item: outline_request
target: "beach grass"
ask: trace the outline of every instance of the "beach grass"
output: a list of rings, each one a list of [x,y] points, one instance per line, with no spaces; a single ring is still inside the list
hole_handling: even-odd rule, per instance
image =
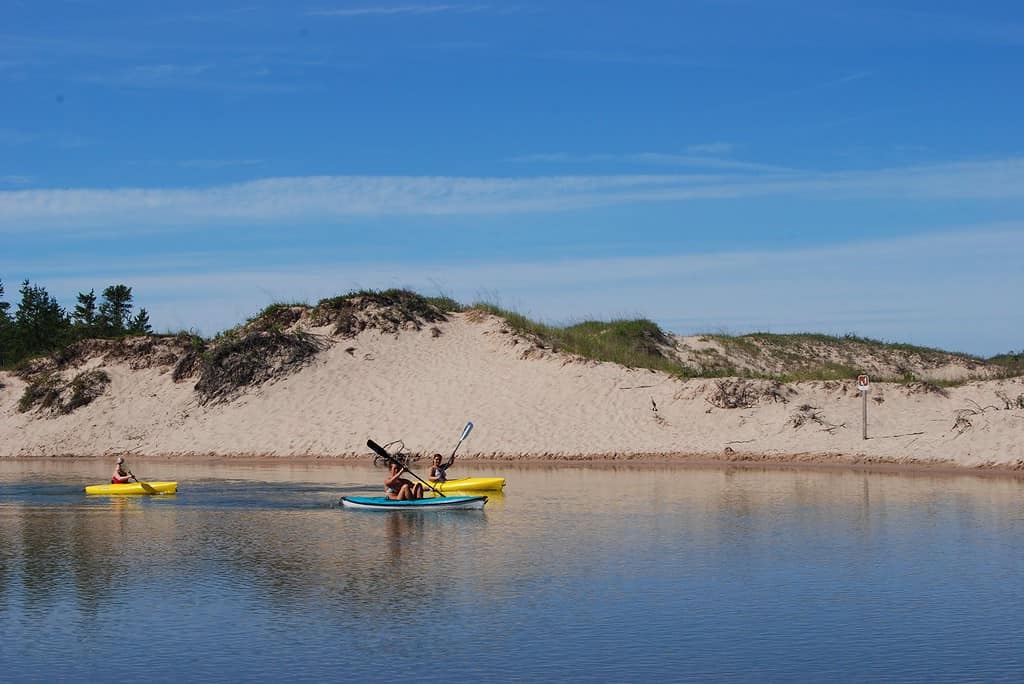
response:
[[[517,333],[532,338],[541,346],[556,352],[563,351],[596,361],[616,363],[631,368],[643,368],[661,371],[681,377],[688,377],[694,375],[694,369],[687,367],[671,356],[671,339],[657,324],[647,319],[619,319],[608,321],[590,320],[567,326],[555,326],[534,321],[519,313],[507,310],[489,302],[474,303],[470,308],[497,316],[505,320],[511,329]]]

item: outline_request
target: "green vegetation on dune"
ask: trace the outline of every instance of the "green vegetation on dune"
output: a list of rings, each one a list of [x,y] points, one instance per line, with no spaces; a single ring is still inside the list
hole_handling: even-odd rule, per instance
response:
[[[458,305],[446,298],[431,299],[404,289],[380,290],[360,290],[336,297],[321,300],[311,311],[311,321],[317,325],[334,325],[334,333],[348,337],[353,336],[369,327],[395,332],[408,324],[418,329],[424,324],[447,320],[443,306]]]
[[[87,405],[103,393],[110,382],[110,377],[103,369],[95,369],[79,373],[69,381],[62,380],[54,374],[42,374],[29,382],[18,404],[18,412],[25,413],[37,407],[50,410],[54,414],[62,415],[70,413],[79,407]]]
[[[953,356],[962,357],[982,364],[983,359],[966,354],[945,351],[933,348],[902,343],[895,343],[849,334],[842,336],[836,336],[818,333],[790,333],[784,334],[761,332],[756,332],[737,336],[717,334],[708,334],[702,336],[718,340],[724,345],[731,345],[741,347],[749,353],[757,354],[763,349],[771,349],[784,354],[787,350],[798,355],[797,348],[801,346],[816,345],[833,348],[837,350],[868,349],[875,351],[888,351],[916,355],[924,359],[942,360]]]
[[[861,372],[866,358],[894,369],[893,376],[876,380],[915,382],[920,369],[951,363],[1000,369],[1003,377],[1024,375],[1024,352],[1003,354],[987,359],[909,344],[886,342],[854,335],[836,336],[814,333],[781,334],[760,332],[734,336],[710,333],[699,337],[716,344],[676,349],[673,338],[652,321],[644,318],[603,321],[590,320],[562,326],[537,322],[523,315],[486,302],[464,305],[447,296],[427,297],[407,289],[359,290],[321,300],[314,305],[304,302],[274,302],[239,326],[222,331],[209,341],[193,333],[179,333],[180,356],[174,366],[175,381],[198,373],[201,393],[212,401],[243,385],[261,381],[270,366],[296,367],[325,346],[305,330],[330,326],[331,334],[349,338],[369,329],[392,333],[430,327],[435,336],[442,333],[436,325],[448,320],[448,314],[473,311],[496,315],[514,332],[534,341],[540,347],[592,360],[660,371],[679,377],[710,377],[737,376],[785,381],[848,380]],[[144,308],[136,318],[130,318],[131,289],[120,285],[103,291],[103,302],[97,307],[93,293],[82,295],[72,320],[42,290],[23,283],[19,319],[8,314],[9,305],[0,306],[0,361],[11,367],[12,358],[23,359],[28,348],[12,357],[11,350],[16,334],[36,333],[40,326],[15,327],[18,321],[36,321],[29,316],[37,299],[48,306],[36,306],[43,312],[57,311],[61,324],[51,337],[35,341],[31,347],[39,352],[47,350],[59,360],[63,349],[86,333],[95,331],[114,336],[149,331]],[[43,397],[53,390],[42,378],[33,391]],[[73,322],[76,335],[67,334]]]
[[[817,333],[796,333],[784,334],[757,332],[738,336],[711,334],[701,336],[716,342],[726,350],[729,357],[746,358],[753,364],[782,369],[768,375],[779,380],[788,381],[849,379],[864,371],[863,360],[869,358],[894,367],[892,376],[876,379],[897,382],[918,382],[916,368],[956,363],[971,366],[982,367],[993,363],[977,356],[904,343],[893,343],[851,334],[836,336]],[[953,381],[942,381],[942,384],[958,384]]]
[[[1007,376],[1015,376],[1024,375],[1024,351],[1019,352],[1011,352],[994,356],[987,360],[987,363],[1002,367]]]
[[[513,331],[536,340],[542,346],[557,351],[569,352],[591,360],[611,362],[634,368],[646,368],[680,376],[693,376],[693,370],[684,366],[665,351],[672,344],[669,336],[655,323],[646,319],[599,321],[587,321],[565,327],[561,327],[535,322],[520,314],[502,309],[492,304],[478,303],[470,308],[489,313],[504,319]]]

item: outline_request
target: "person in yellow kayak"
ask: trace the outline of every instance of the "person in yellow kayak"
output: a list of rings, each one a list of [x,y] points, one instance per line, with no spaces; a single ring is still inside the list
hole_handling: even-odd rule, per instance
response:
[[[447,463],[442,464],[442,455],[439,453],[435,453],[428,477],[430,482],[438,483],[442,483],[447,480],[446,471],[453,463],[455,459],[454,453],[448,460]]]
[[[116,467],[111,479],[111,484],[127,484],[133,481],[137,481],[136,479],[127,468],[124,457],[118,457]]]
[[[405,472],[406,468],[392,461],[389,467],[389,474],[385,481],[385,495],[387,499],[394,500],[410,500],[423,498],[423,484],[418,482],[414,483],[400,476]]]

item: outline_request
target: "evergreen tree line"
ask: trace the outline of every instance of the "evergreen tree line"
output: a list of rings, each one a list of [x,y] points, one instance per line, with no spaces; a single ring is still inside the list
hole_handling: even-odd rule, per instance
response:
[[[152,332],[148,312],[142,307],[133,316],[132,289],[122,284],[112,285],[104,289],[99,300],[94,290],[78,294],[76,307],[68,313],[42,286],[32,284],[26,279],[19,290],[21,298],[16,311],[11,315],[11,303],[3,301],[4,285],[0,279],[0,367],[9,367],[26,358],[52,352],[83,339],[94,338],[113,338],[134,334],[147,334]]]

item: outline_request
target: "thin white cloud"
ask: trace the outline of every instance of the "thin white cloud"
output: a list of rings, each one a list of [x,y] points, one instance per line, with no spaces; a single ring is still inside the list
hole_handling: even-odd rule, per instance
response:
[[[693,145],[686,148],[686,155],[672,153],[654,152],[620,153],[593,153],[586,155],[573,155],[566,153],[539,153],[506,158],[505,162],[533,164],[598,164],[611,162],[626,164],[686,167],[700,169],[713,169],[719,171],[758,171],[788,173],[798,172],[794,168],[729,159],[724,159],[722,155],[728,154],[734,146],[728,143],[723,142],[711,144]]]
[[[735,151],[736,145],[731,143],[719,142],[717,143],[695,144],[687,147],[687,153],[693,155],[706,155],[717,156],[729,154]]]
[[[204,188],[31,189],[0,191],[0,233],[27,230],[42,226],[66,230],[100,225],[110,228],[142,226],[154,231],[163,227],[332,221],[348,217],[430,215],[487,215],[574,210],[642,202],[678,202],[782,196],[813,196],[817,199],[987,200],[1024,199],[1024,157],[1002,160],[835,173],[697,174],[578,176],[507,178],[372,176],[331,176],[276,178]]]
[[[715,156],[698,155],[694,153],[685,155],[661,153],[638,153],[628,156],[624,160],[639,163],[649,163],[721,170],[730,170],[764,172],[793,173],[796,169],[772,165],[726,159]]]
[[[687,154],[656,152],[574,154],[561,152],[524,154],[508,158],[504,161],[516,163],[581,164],[607,163],[612,162],[617,163],[688,167],[721,170],[733,170],[759,172],[777,172],[792,173],[798,170],[786,167],[722,158],[718,156],[732,147],[725,144],[693,146],[687,149]],[[697,150],[713,150],[701,153]]]

